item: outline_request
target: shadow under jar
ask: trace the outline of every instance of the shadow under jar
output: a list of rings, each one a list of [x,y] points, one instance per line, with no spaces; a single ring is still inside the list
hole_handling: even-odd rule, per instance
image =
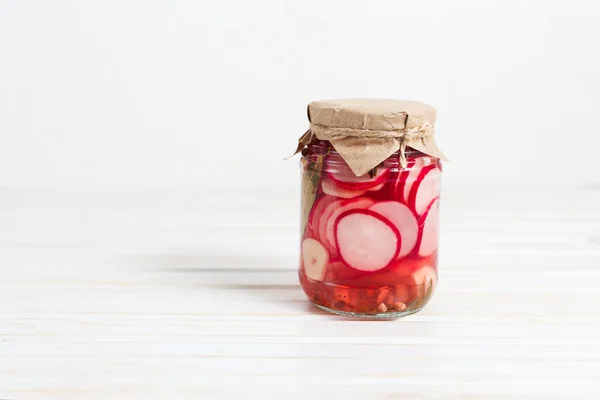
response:
[[[357,176],[329,141],[314,138],[303,148],[301,161],[302,183],[302,213],[299,279],[304,292],[316,306],[328,312],[361,318],[394,319],[417,312],[431,299],[437,284],[439,212],[442,165],[440,159],[410,148],[405,151],[405,167],[401,166],[399,152],[394,153],[364,175]]]

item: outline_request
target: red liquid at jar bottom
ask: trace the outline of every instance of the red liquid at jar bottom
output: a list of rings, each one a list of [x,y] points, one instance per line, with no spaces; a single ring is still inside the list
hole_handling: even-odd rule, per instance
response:
[[[326,281],[311,280],[304,272],[303,267],[299,271],[299,277],[300,283],[306,295],[314,304],[333,312],[388,318],[409,314],[418,311],[429,301],[435,290],[437,283],[436,255],[423,258],[405,258],[392,264],[388,267],[376,272],[363,272],[354,270],[340,262],[329,264],[329,272]]]

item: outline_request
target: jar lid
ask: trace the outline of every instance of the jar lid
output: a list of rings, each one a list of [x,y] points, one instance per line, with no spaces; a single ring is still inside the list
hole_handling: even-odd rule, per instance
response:
[[[354,173],[358,176],[364,175],[398,150],[401,165],[406,167],[405,148],[408,146],[431,156],[446,160],[445,156],[437,146],[434,139],[434,127],[437,111],[431,106],[422,102],[387,99],[337,99],[311,102],[308,107],[309,130],[300,138],[296,154],[315,138],[329,141],[333,147],[347,163]]]

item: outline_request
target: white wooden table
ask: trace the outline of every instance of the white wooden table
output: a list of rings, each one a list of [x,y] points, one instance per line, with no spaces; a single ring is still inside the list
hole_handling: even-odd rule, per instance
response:
[[[503,188],[443,189],[439,290],[424,311],[397,321],[357,321],[322,313],[308,303],[297,283],[298,197],[294,189],[259,189],[240,193],[210,194],[204,189],[93,191],[45,190],[0,190],[0,399],[199,399],[226,398],[351,399],[600,399],[600,186],[568,190]]]

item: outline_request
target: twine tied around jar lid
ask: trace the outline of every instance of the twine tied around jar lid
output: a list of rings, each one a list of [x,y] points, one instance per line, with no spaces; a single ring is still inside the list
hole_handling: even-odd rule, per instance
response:
[[[426,154],[444,160],[448,160],[438,147],[434,140],[436,112],[434,108],[422,102],[381,99],[342,99],[311,102],[308,106],[308,117],[311,127],[298,139],[298,146],[294,154],[299,152],[315,138],[328,141],[346,162],[354,173],[358,176],[364,175],[397,151],[399,155],[399,162],[403,169],[407,165],[405,153],[407,146]]]

